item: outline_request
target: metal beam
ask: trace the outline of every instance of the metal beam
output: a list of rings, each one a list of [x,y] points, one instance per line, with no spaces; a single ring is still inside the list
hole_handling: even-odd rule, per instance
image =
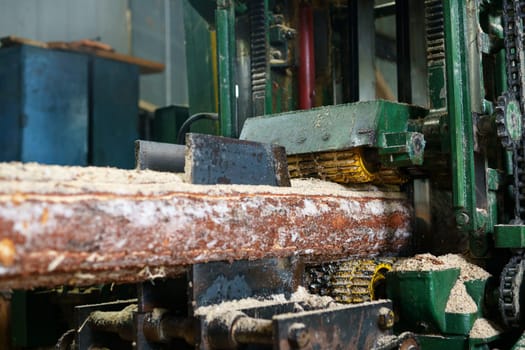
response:
[[[350,256],[392,255],[409,249],[411,209],[403,193],[391,193],[354,191],[332,184],[309,180],[294,182],[292,188],[231,185],[202,186],[183,183],[177,174],[97,168],[75,168],[14,163],[0,165],[0,285],[5,289],[19,289],[67,284],[84,285],[112,282],[137,282],[160,277],[174,276],[185,272],[185,266],[197,263],[294,256],[303,256],[308,260],[324,260]]]

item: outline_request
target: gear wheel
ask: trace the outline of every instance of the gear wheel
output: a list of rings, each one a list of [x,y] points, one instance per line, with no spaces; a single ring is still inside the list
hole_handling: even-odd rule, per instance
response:
[[[515,96],[515,94],[508,91],[498,98],[498,102],[495,111],[497,130],[497,135],[501,140],[503,147],[509,150],[515,149],[519,145],[522,135],[522,120],[519,103]]]
[[[384,289],[385,274],[392,269],[394,258],[385,257],[374,259],[353,259],[328,263],[318,266],[313,267],[309,269],[309,280],[308,284],[310,293],[330,296],[340,303],[359,303],[379,299],[385,297],[386,292]]]
[[[365,260],[360,259],[342,262],[332,274],[331,295],[337,302],[344,303],[360,303],[378,299],[378,295],[384,294],[381,289],[385,279],[385,274],[392,269],[392,260],[383,259],[379,260]]]
[[[525,294],[523,291],[525,284],[523,280],[525,269],[525,258],[523,253],[513,256],[504,268],[500,276],[499,297],[499,305],[502,318],[506,325],[512,327],[518,327],[523,324],[521,308],[525,303],[522,299]]]

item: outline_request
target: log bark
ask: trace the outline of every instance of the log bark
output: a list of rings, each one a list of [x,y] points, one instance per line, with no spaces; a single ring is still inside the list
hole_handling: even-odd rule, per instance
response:
[[[159,277],[175,276],[185,271],[185,266],[212,261],[227,261],[299,255],[309,260],[327,260],[351,256],[396,255],[409,249],[411,237],[411,208],[403,194],[396,192],[382,192],[372,188],[354,190],[316,180],[294,180],[291,188],[227,185],[207,186],[185,184],[180,175],[148,171],[46,166],[31,164],[9,163],[0,165],[0,289],[46,287],[65,284],[84,285],[112,282],[137,282]]]

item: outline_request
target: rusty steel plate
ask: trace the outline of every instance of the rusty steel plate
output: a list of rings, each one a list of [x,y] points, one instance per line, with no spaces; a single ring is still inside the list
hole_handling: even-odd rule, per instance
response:
[[[65,284],[85,285],[110,282],[136,282],[160,277],[175,276],[185,271],[186,266],[197,263],[294,256],[320,261],[350,256],[395,255],[410,248],[412,210],[403,194],[396,192],[383,192],[372,189],[357,191],[316,180],[293,180],[291,188],[235,185],[193,185],[184,183],[180,175],[147,171],[49,166],[31,164],[9,163],[0,165],[0,289],[41,287]]]

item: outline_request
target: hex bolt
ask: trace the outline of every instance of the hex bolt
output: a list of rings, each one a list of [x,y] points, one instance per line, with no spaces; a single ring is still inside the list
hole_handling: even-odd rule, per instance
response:
[[[288,339],[290,344],[292,348],[299,349],[303,348],[307,346],[310,340],[310,335],[308,329],[305,324],[301,323],[293,323],[288,330]]]
[[[395,317],[394,316],[394,312],[390,309],[385,307],[381,307],[379,310],[378,324],[381,329],[385,330],[393,327],[394,325],[394,321]]]
[[[470,219],[469,215],[466,213],[462,212],[456,214],[456,222],[459,228],[460,227],[467,225],[469,223]]]

